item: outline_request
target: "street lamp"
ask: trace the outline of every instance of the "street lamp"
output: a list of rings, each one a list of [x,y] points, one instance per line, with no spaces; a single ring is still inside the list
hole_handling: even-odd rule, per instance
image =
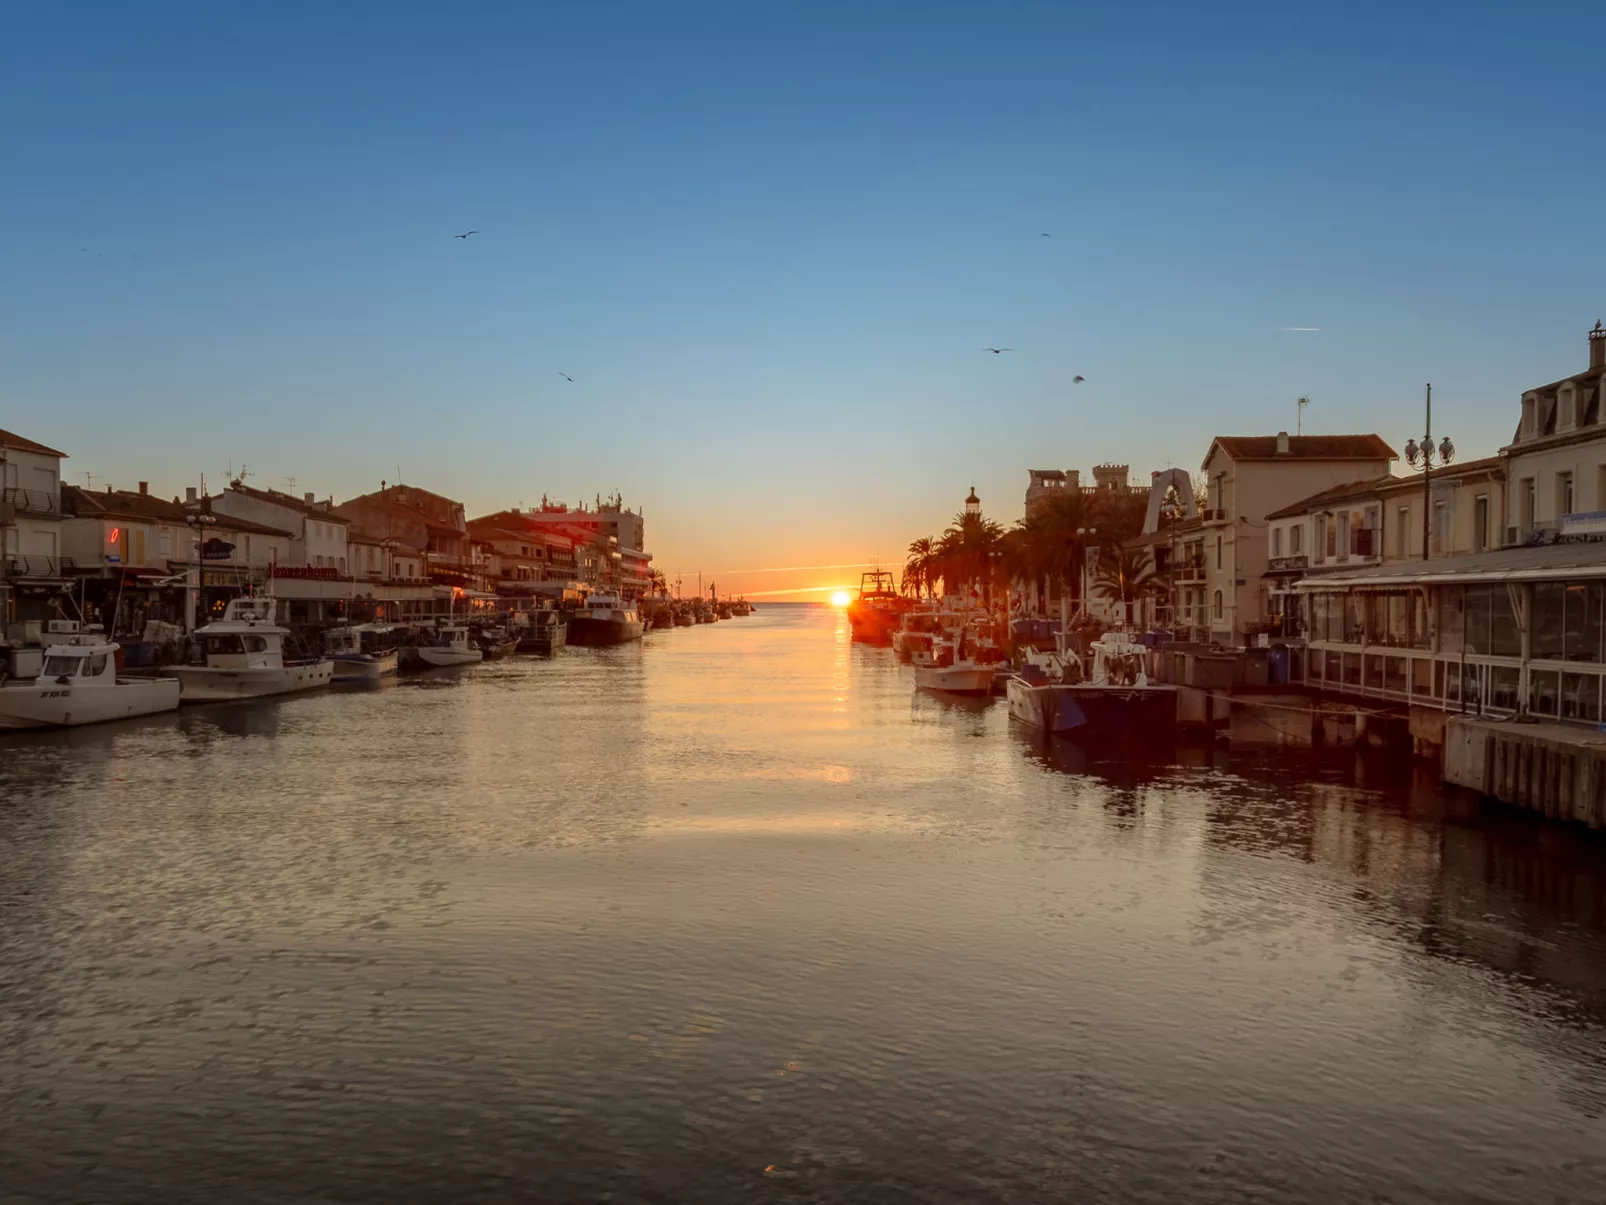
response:
[[[1087,565],[1086,546],[1088,538],[1097,536],[1097,527],[1083,527],[1077,529],[1079,558],[1080,564],[1080,594],[1079,603],[1081,611],[1085,614],[1088,610],[1086,601],[1087,589]]]
[[[201,597],[203,556],[202,537],[205,529],[217,521],[215,516],[202,512],[195,512],[186,516],[186,521],[193,533],[193,545],[196,559],[195,592],[193,598],[187,600],[187,632],[194,630]]]
[[[1420,444],[1414,439],[1409,440],[1404,447],[1404,454],[1409,465],[1413,468],[1421,467],[1424,483],[1422,533],[1423,537],[1422,560],[1428,560],[1430,555],[1431,476],[1435,455],[1444,467],[1449,465],[1455,453],[1453,444],[1448,436],[1444,437],[1436,450],[1431,436],[1431,384],[1426,385],[1426,407],[1424,435]]]

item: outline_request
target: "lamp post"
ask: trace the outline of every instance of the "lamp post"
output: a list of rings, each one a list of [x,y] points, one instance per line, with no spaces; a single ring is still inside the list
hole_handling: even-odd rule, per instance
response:
[[[1088,610],[1086,599],[1088,591],[1087,566],[1087,543],[1088,539],[1097,535],[1097,529],[1093,527],[1077,528],[1080,569],[1080,590],[1079,605],[1082,613],[1086,614]]]
[[[1453,458],[1455,450],[1449,437],[1445,435],[1436,451],[1432,441],[1431,428],[1431,382],[1426,386],[1426,406],[1424,434],[1420,445],[1413,438],[1405,444],[1404,453],[1408,464],[1415,469],[1420,461],[1424,483],[1422,533],[1423,538],[1422,559],[1427,561],[1430,557],[1431,487],[1431,475],[1435,454],[1446,467]]]
[[[194,537],[193,546],[195,551],[196,565],[195,585],[193,595],[187,599],[185,634],[195,630],[195,622],[201,596],[202,578],[202,566],[204,562],[202,537],[206,528],[216,522],[216,518],[209,514],[197,512],[186,515],[186,522],[190,527]]]

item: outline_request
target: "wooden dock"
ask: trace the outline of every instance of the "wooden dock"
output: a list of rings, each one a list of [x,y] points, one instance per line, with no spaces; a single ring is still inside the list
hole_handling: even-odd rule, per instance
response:
[[[1606,732],[1556,723],[1520,723],[1451,715],[1445,725],[1444,780],[1480,792],[1494,799],[1557,819],[1576,821],[1597,829],[1606,828]]]

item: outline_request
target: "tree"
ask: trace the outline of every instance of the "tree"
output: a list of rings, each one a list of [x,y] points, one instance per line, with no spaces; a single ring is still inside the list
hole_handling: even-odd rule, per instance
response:
[[[928,537],[922,537],[910,543],[901,583],[901,588],[919,595],[924,592],[929,594],[935,584],[936,550],[934,541]]]
[[[1047,581],[1058,583],[1067,595],[1077,596],[1087,542],[1097,538],[1088,531],[1096,522],[1086,494],[1069,490],[1045,500],[1020,521],[1012,531],[1004,549],[1014,577],[1034,584]]]
[[[1133,624],[1133,604],[1144,596],[1154,593],[1161,587],[1161,581],[1154,569],[1152,557],[1147,549],[1123,544],[1114,544],[1103,549],[1095,573],[1095,587],[1101,597],[1123,604],[1126,624]]]
[[[940,575],[948,592],[968,594],[972,588],[980,587],[990,593],[994,567],[1004,532],[1000,525],[977,514],[957,514],[936,547]]]

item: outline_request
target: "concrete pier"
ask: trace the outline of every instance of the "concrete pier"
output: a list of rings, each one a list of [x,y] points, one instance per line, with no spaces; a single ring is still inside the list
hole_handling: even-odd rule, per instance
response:
[[[1552,818],[1577,821],[1597,829],[1606,828],[1606,733],[1555,723],[1518,723],[1452,715],[1446,718],[1444,749],[1444,780]]]

